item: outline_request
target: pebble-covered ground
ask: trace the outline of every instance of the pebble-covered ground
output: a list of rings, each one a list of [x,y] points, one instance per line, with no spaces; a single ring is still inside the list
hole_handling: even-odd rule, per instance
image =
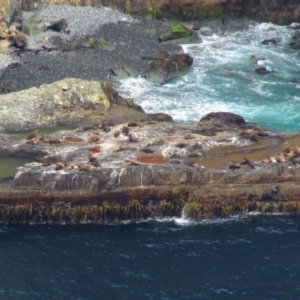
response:
[[[37,87],[44,83],[50,83],[68,77],[73,77],[92,80],[106,80],[111,68],[123,66],[131,67],[140,73],[150,61],[142,60],[142,56],[152,56],[160,50],[165,50],[173,54],[180,50],[180,46],[161,43],[157,40],[162,30],[169,28],[171,23],[167,20],[150,20],[139,17],[131,16],[103,6],[98,8],[86,7],[75,7],[68,5],[53,5],[41,4],[36,10],[43,15],[43,20],[46,25],[64,18],[68,20],[68,26],[65,33],[60,33],[49,30],[35,37],[29,37],[29,46],[27,50],[21,51],[12,47],[5,51],[0,52],[0,94],[16,91],[35,86]],[[78,40],[91,36],[95,38],[103,38],[115,46],[114,51],[103,50],[97,47],[91,48],[80,47],[71,51],[66,51],[55,44],[56,49],[38,51],[50,37]],[[192,23],[197,27],[210,26],[215,34],[226,34],[246,27],[250,23],[245,20],[221,19],[223,20],[201,21]]]
[[[140,72],[150,62],[142,60],[142,56],[151,56],[160,50],[165,50],[175,54],[180,49],[178,46],[162,44],[158,42],[159,33],[155,33],[155,29],[166,26],[166,22],[160,21],[152,21],[140,18],[139,19],[105,7],[96,8],[88,7],[74,7],[67,5],[43,5],[37,9],[44,17],[44,21],[46,25],[65,17],[69,23],[67,29],[68,33],[57,33],[49,30],[44,33],[33,38],[29,38],[29,49],[16,56],[16,49],[10,48],[7,52],[11,54],[14,62],[7,67],[7,61],[0,62],[0,94],[16,91],[63,79],[67,77],[72,77],[95,80],[102,80],[106,78],[111,68],[126,65]],[[58,36],[67,38],[78,39],[91,36],[102,38],[115,45],[115,50],[111,51],[101,49],[97,47],[91,48],[79,48],[73,51],[63,51],[59,49],[54,51],[33,51],[40,48],[43,42],[51,36]]]

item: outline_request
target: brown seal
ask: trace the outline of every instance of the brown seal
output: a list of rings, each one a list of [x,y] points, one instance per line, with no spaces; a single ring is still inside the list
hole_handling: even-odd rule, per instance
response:
[[[78,167],[78,170],[81,171],[87,171],[85,172],[93,171],[97,168],[96,167],[92,165],[82,165]]]
[[[180,142],[176,144],[175,143],[175,147],[182,148],[184,148],[189,144]]]
[[[79,132],[83,132],[89,130],[96,129],[96,127],[94,125],[90,124],[85,124],[87,125],[83,125],[79,127],[74,131]]]
[[[90,152],[89,155],[88,161],[91,162],[98,162],[97,158],[95,158]]]
[[[136,161],[130,160],[124,160],[123,163],[124,164],[128,166],[138,166],[142,165],[142,164]]]
[[[236,162],[236,160],[232,160],[234,161],[229,162],[229,169],[233,170],[237,169],[241,169],[239,168],[241,167],[239,163]]]
[[[155,150],[148,148],[141,148],[140,151],[142,151],[142,152],[151,154],[155,152]]]
[[[62,142],[61,139],[55,138],[46,138],[43,140],[45,143],[49,143],[50,145],[55,144],[61,143]]]
[[[38,133],[38,130],[33,130],[35,131],[27,136],[27,140],[30,140],[36,137]]]
[[[116,138],[122,133],[120,132],[122,131],[118,130],[114,132],[114,137]]]
[[[128,136],[129,134],[129,128],[127,126],[123,126],[122,131],[123,135]]]
[[[100,140],[99,136],[98,136],[94,134],[88,134],[89,136],[89,141],[90,143],[97,142]]]
[[[129,142],[138,142],[138,138],[133,135],[134,134],[129,134],[128,136]]]
[[[137,122],[130,122],[126,125],[129,127],[134,127],[138,126],[139,127],[143,127],[143,125],[141,123]]]
[[[65,166],[66,165],[62,162],[59,162],[55,164],[55,170],[60,170],[64,168]]]

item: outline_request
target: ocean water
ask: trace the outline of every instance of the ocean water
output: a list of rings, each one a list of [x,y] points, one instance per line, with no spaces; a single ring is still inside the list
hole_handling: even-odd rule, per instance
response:
[[[134,300],[149,299],[153,300],[216,299],[261,299],[265,300],[284,299],[300,299],[300,216],[267,216],[251,215],[223,220],[204,221],[196,223],[184,219],[154,220],[110,226],[85,224],[57,226],[49,225],[14,226],[4,224],[0,225],[0,299],[48,299],[77,300],[81,299]],[[230,111],[241,115],[248,121],[269,129],[280,131],[300,131],[299,101],[300,97],[300,51],[292,50],[289,46],[293,30],[287,27],[270,24],[259,24],[244,31],[223,36],[204,37],[203,43],[195,45],[185,45],[184,49],[194,57],[194,64],[188,74],[163,86],[152,85],[141,78],[123,80],[120,87],[122,95],[134,98],[148,112],[167,112],[178,122],[195,122],[208,113],[214,111]],[[279,45],[262,45],[261,40],[278,37]],[[267,75],[259,75],[254,70],[263,65],[273,72]],[[255,64],[253,57],[260,58]]]
[[[49,225],[31,226],[2,226],[0,232],[1,245],[0,250],[0,299],[106,299],[131,300],[150,299],[154,300],[213,299],[300,299],[300,216],[247,216],[228,220],[203,221],[195,223],[184,220],[147,221],[135,224],[126,224],[113,226],[79,225],[53,226]]]
[[[260,126],[271,130],[290,132],[300,131],[300,50],[292,50],[289,44],[293,41],[294,30],[287,26],[279,26],[269,23],[252,25],[246,30],[226,35],[214,35],[210,37],[203,37],[203,42],[199,44],[183,45],[184,50],[194,58],[194,62],[188,74],[162,86],[150,84],[144,78],[122,80],[121,89],[124,96],[133,97],[137,103],[142,105],[146,112],[162,112],[169,113],[176,122],[195,122],[208,113],[219,111],[228,111],[241,115],[249,122],[255,122]],[[254,71],[260,67],[265,67],[272,72],[263,76]],[[266,39],[277,39],[279,43],[266,45],[260,43]]]

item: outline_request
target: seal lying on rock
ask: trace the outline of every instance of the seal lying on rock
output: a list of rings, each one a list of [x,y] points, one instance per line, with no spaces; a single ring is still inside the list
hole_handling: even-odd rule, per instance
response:
[[[77,128],[76,131],[77,132],[81,132],[89,130],[96,129],[96,127],[94,125],[90,124],[85,124],[87,125],[83,125]]]
[[[30,140],[36,137],[38,133],[38,130],[33,130],[35,131],[27,136],[27,140]]]

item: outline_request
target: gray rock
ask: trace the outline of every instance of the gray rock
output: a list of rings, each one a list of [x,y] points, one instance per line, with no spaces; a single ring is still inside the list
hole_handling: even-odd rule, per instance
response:
[[[180,44],[186,43],[201,42],[202,40],[196,32],[179,23],[175,23],[177,24],[172,25],[170,29],[165,32],[159,37],[159,41],[161,42],[176,43],[182,43]]]
[[[43,84],[38,88],[34,87],[23,91],[10,93],[0,96],[1,107],[0,112],[0,125],[7,131],[24,131],[37,128],[53,126],[59,124],[68,124],[82,122],[92,122],[100,123],[103,118],[109,117],[115,121],[120,120],[123,122],[127,119],[134,121],[139,121],[147,119],[147,116],[140,110],[129,107],[126,102],[113,88],[109,88],[110,85],[97,81],[92,81],[70,78],[69,78],[49,84]],[[119,102],[123,102],[123,106],[119,107]]]
[[[132,68],[131,68],[127,66],[123,66],[121,67],[116,67],[111,69],[109,73],[109,77],[111,78],[120,79],[124,79],[130,77],[136,77],[138,76],[138,72]]]
[[[201,27],[199,30],[200,33],[205,36],[212,36],[213,34],[213,32],[211,28],[207,27]]]
[[[161,122],[174,122],[172,117],[169,115],[165,113],[155,113],[151,114],[148,114],[148,116],[152,119],[150,120]]]
[[[224,126],[224,125],[231,126],[231,125],[238,126],[245,125],[246,123],[245,119],[242,117],[236,114],[229,112],[211,112],[200,119],[200,122],[206,122],[212,125],[220,125],[220,124]]]
[[[55,22],[54,22],[47,26],[48,29],[60,32],[65,30],[68,25],[68,21],[64,18],[63,18],[59,20]]]
[[[22,31],[27,35],[32,36],[40,34],[46,30],[47,28],[43,21],[43,16],[37,12],[33,11],[29,11],[29,12],[24,11],[23,10],[21,19],[22,23]]]
[[[164,58],[155,60],[150,63],[146,69],[142,72],[141,76],[151,82],[158,84],[163,84],[175,78],[186,74],[189,70],[193,62],[193,58],[188,54],[174,54]]]

